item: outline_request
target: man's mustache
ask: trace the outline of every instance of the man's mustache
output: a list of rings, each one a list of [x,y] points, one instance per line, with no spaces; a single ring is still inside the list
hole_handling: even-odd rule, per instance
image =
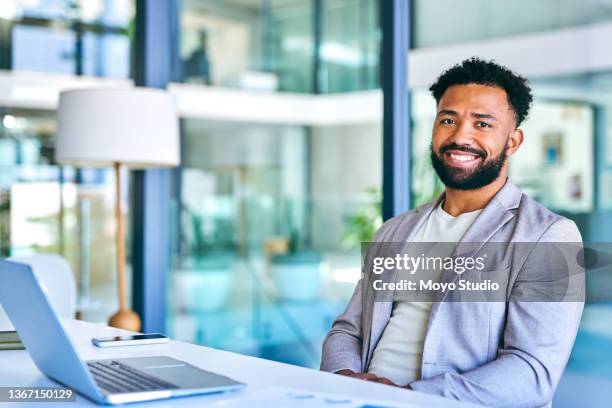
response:
[[[439,149],[439,154],[442,155],[447,152],[451,150],[461,151],[472,154],[476,155],[481,158],[486,158],[486,152],[469,146],[462,146],[452,143],[444,146]]]

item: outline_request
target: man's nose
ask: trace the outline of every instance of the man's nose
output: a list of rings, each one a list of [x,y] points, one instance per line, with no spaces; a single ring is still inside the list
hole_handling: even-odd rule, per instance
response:
[[[451,137],[451,141],[460,146],[467,145],[472,145],[474,138],[473,128],[471,126],[469,122],[464,122],[455,128],[455,131]]]

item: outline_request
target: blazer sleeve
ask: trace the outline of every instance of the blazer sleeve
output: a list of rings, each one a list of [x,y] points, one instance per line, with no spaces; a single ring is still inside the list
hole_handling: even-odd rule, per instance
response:
[[[350,301],[347,306],[344,312],[337,317],[326,337],[323,344],[321,370],[331,372],[335,372],[345,369],[349,369],[355,372],[362,372],[361,356],[363,335],[362,326],[362,293],[363,279],[360,279]]]
[[[507,316],[502,345],[498,351],[496,359],[472,370],[460,373],[447,372],[428,379],[418,380],[410,384],[412,389],[453,399],[490,406],[505,407],[537,407],[547,405],[552,399],[556,387],[565,368],[575,340],[584,304],[584,273],[576,274],[573,289],[581,294],[569,301],[546,302],[517,300],[515,294],[531,284],[532,275],[521,276],[521,272],[511,294],[507,307]],[[574,223],[565,218],[554,223],[545,233],[539,242],[565,242],[582,243],[581,237]],[[528,258],[522,270],[536,271],[543,268],[537,262]]]

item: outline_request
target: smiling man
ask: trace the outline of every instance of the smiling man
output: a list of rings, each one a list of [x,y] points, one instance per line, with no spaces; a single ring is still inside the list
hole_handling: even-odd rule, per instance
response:
[[[370,268],[374,249],[371,245],[364,262],[363,275],[345,311],[335,321],[323,345],[322,370],[490,406],[527,407],[549,406],[574,342],[583,307],[583,301],[522,301],[519,295],[541,280],[545,266],[533,255],[511,264],[507,272],[508,296],[501,302],[444,302],[434,296],[423,301],[398,300],[388,301],[375,300]],[[532,100],[531,92],[524,78],[495,63],[472,58],[445,71],[430,88],[437,103],[437,113],[433,127],[431,146],[431,161],[436,172],[446,187],[444,193],[433,202],[395,217],[385,223],[376,234],[376,243],[446,242],[489,243],[581,243],[581,237],[574,223],[550,211],[519,190],[508,178],[509,158],[517,152],[525,137],[520,127],[527,114]]]

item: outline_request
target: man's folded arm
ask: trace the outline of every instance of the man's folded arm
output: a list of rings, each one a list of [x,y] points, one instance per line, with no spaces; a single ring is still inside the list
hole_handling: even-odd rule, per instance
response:
[[[345,311],[335,320],[323,344],[323,349],[321,366],[321,370],[331,372],[337,372],[344,369],[352,370],[354,372],[362,372],[362,366],[361,361],[362,341],[363,337],[362,332],[362,280],[360,280]]]
[[[461,373],[447,372],[429,379],[415,381],[410,384],[412,389],[463,401],[467,401],[489,406],[536,407],[545,405],[552,399],[554,391],[567,362],[573,345],[583,306],[580,302],[511,302],[508,306],[508,320],[504,338],[504,347],[498,351],[498,358],[475,369]]]

